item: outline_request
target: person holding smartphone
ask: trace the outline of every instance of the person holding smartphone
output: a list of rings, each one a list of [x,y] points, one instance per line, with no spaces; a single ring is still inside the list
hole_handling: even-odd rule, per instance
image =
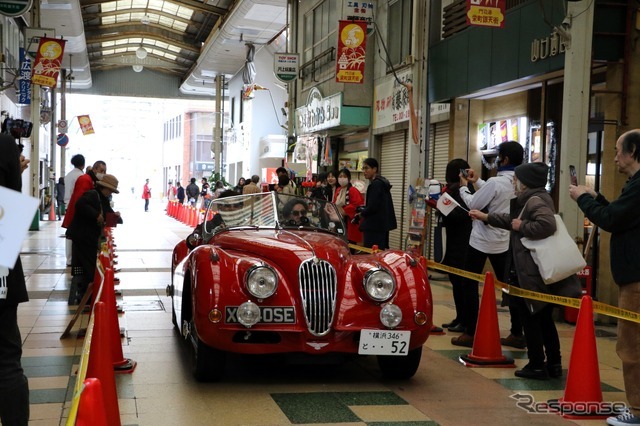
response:
[[[619,287],[618,307],[640,313],[640,251],[636,249],[640,236],[640,216],[637,211],[640,203],[640,128],[626,132],[616,142],[615,162],[620,173],[626,175],[628,179],[622,190],[621,195],[615,200],[609,201],[601,194],[596,193],[593,189],[583,185],[570,185],[569,194],[587,218],[601,229],[611,233],[610,252],[611,273],[615,282]],[[626,394],[629,405],[629,411],[607,419],[608,425],[640,425],[640,351],[640,323],[619,319],[618,324],[618,336],[616,351],[622,362],[622,368]]]

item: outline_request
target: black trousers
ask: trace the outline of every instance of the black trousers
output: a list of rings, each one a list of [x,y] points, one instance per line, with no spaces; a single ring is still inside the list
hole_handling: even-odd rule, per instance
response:
[[[479,287],[478,282],[467,278],[462,286],[462,323],[465,327],[465,333],[474,337],[479,309]],[[497,280],[504,281],[505,272],[508,252],[493,254],[487,254],[469,246],[467,250],[465,261],[465,269],[466,271],[478,274],[482,272],[488,257],[496,275]]]
[[[365,247],[372,248],[376,244],[380,250],[384,250],[389,248],[389,231],[363,231],[363,244]]]
[[[560,345],[558,333],[552,316],[553,310],[553,305],[549,304],[539,311],[533,314],[529,310],[524,300],[518,297],[514,297],[511,303],[516,305],[523,325],[528,354],[529,362],[533,368],[543,368],[546,360],[547,364],[552,365],[561,363]]]
[[[0,306],[0,420],[3,426],[28,425],[29,415],[29,395],[28,382],[21,365],[22,342],[17,322],[17,305]]]

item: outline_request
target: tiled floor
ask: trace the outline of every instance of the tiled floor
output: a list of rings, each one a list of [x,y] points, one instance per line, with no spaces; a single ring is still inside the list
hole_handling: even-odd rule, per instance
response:
[[[427,343],[419,371],[411,381],[386,381],[381,379],[374,358],[349,360],[339,365],[302,365],[286,363],[279,357],[242,357],[231,362],[228,376],[220,383],[204,384],[193,381],[189,371],[189,351],[172,329],[168,299],[164,294],[168,282],[172,247],[189,232],[189,228],[164,215],[164,206],[152,201],[150,212],[144,214],[142,201],[122,194],[115,197],[116,207],[122,211],[125,223],[115,230],[124,312],[119,323],[127,330],[123,344],[124,355],[136,361],[137,367],[133,374],[117,375],[120,415],[124,425],[280,425],[303,424],[386,425],[502,425],[526,422],[533,425],[571,424],[555,414],[530,414],[518,407],[514,394],[529,395],[538,403],[563,396],[566,377],[542,382],[515,378],[512,368],[468,368],[458,362],[457,356],[471,352],[450,344],[452,333],[431,336]],[[57,425],[66,423],[83,340],[74,334],[65,340],[59,337],[73,314],[66,302],[70,276],[65,266],[64,243],[60,222],[41,221],[40,231],[32,231],[23,245],[22,255],[31,301],[19,307],[19,323],[24,341],[23,365],[30,382],[31,425]],[[597,343],[604,401],[625,401],[619,361],[615,353],[615,327],[599,326]],[[453,305],[448,281],[432,280],[435,308],[434,323],[440,324],[453,318]],[[559,321],[564,369],[568,366],[575,327]],[[513,357],[518,368],[526,364],[526,352],[505,349],[503,354]],[[503,337],[508,334],[508,312],[498,307],[499,326]],[[580,420],[573,423],[586,425],[603,424],[604,420]],[[83,315],[77,327],[86,327],[87,318]]]

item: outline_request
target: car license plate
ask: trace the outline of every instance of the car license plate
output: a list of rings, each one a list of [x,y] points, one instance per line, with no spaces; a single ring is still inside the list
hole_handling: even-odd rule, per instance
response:
[[[362,355],[394,355],[403,356],[408,354],[411,331],[381,330],[372,330],[362,329],[361,333],[358,353]]]

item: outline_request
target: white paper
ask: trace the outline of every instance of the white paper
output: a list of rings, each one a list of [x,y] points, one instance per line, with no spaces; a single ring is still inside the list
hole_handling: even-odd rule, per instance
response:
[[[38,199],[4,187],[0,187],[0,248],[0,265],[12,269],[17,259],[23,242],[26,237],[39,203]]]

